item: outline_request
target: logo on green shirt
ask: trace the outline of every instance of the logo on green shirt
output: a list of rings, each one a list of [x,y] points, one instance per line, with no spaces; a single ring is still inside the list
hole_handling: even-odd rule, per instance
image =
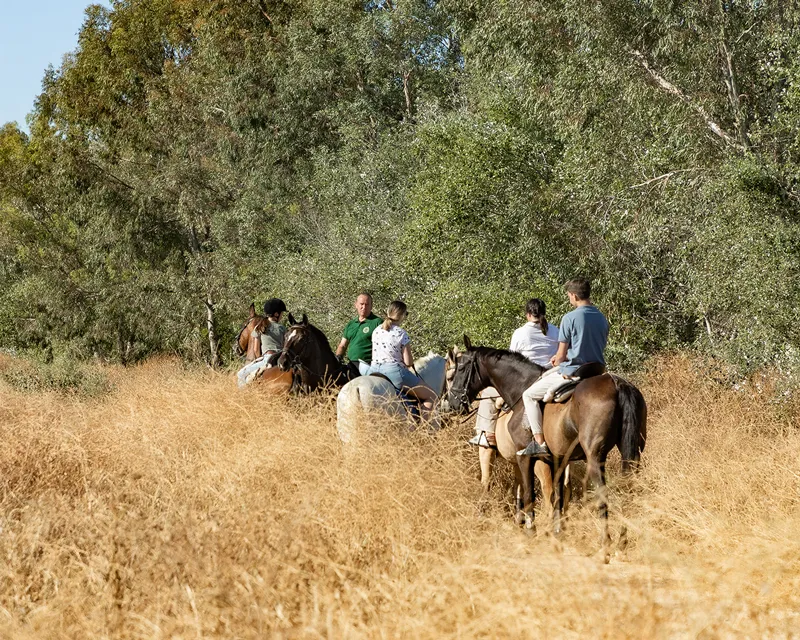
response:
[[[373,330],[382,323],[382,319],[374,314],[369,314],[371,315],[362,322],[355,318],[348,323],[343,333],[343,337],[349,342],[347,350],[347,356],[350,361],[364,360],[366,362],[371,362],[372,356],[372,343],[371,338]]]

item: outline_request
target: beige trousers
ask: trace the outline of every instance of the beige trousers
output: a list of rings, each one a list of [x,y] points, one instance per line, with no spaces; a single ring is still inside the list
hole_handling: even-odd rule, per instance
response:
[[[527,419],[533,434],[542,434],[542,413],[539,404],[539,400],[543,399],[547,392],[554,388],[561,386],[565,381],[564,377],[560,374],[559,367],[553,367],[547,371],[522,394]]]
[[[496,389],[492,387],[488,387],[481,392],[479,405],[476,422],[476,432],[495,433],[497,420],[499,411],[496,405],[498,393]]]

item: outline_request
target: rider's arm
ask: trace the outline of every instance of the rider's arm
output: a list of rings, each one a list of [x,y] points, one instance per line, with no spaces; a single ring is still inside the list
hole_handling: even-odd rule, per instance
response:
[[[403,346],[402,351],[403,361],[408,368],[412,367],[414,363],[411,350],[410,343]]]
[[[345,353],[346,350],[349,343],[349,340],[343,337],[336,350],[335,355],[338,357],[342,357]]]
[[[567,360],[568,343],[564,342],[559,342],[557,353],[551,358],[550,362],[553,367],[557,366],[563,362]]]

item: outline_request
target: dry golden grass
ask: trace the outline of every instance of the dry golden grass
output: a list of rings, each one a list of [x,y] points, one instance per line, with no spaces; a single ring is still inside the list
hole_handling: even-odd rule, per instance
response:
[[[345,453],[335,435],[335,407],[331,401],[269,398],[254,389],[239,393],[231,376],[183,368],[163,359],[128,371],[109,370],[118,391],[102,400],[78,400],[56,395],[23,395],[0,385],[0,562],[0,636],[13,638],[304,637],[458,638],[544,635],[548,637],[793,637],[800,628],[800,426],[791,407],[762,404],[748,392],[725,390],[697,378],[688,359],[657,359],[640,382],[650,409],[648,446],[635,494],[625,498],[613,487],[618,465],[610,464],[612,528],[627,520],[632,541],[627,560],[598,563],[599,526],[591,509],[572,504],[566,532],[558,543],[547,533],[550,524],[540,517],[537,536],[528,536],[512,525],[499,488],[482,502],[475,453],[465,444],[470,425],[453,426],[434,437],[402,434],[385,423],[365,426],[356,454]]]

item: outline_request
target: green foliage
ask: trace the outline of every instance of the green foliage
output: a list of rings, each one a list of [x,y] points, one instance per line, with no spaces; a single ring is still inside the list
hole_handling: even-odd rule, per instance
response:
[[[113,391],[112,383],[100,367],[82,363],[73,356],[62,354],[56,357],[49,363],[44,362],[34,354],[27,357],[9,358],[0,369],[0,378],[15,389],[27,392],[38,392],[51,391],[88,398],[99,398]]]
[[[131,361],[162,350],[219,364],[252,302],[279,295],[298,313],[304,311],[336,341],[358,291],[373,291],[378,312],[396,296],[411,306],[409,327],[418,349],[443,349],[468,333],[474,341],[505,347],[528,296],[543,297],[555,322],[568,310],[561,284],[580,273],[594,279],[596,301],[611,319],[610,358],[615,367],[631,367],[653,351],[691,346],[722,356],[742,371],[766,365],[796,368],[800,343],[792,312],[798,298],[800,182],[800,11],[785,3],[638,2],[405,0],[338,3],[322,0],[222,3],[212,0],[121,0],[111,8],[89,7],[77,50],[46,74],[28,137],[9,124],[0,131],[0,345]]]

